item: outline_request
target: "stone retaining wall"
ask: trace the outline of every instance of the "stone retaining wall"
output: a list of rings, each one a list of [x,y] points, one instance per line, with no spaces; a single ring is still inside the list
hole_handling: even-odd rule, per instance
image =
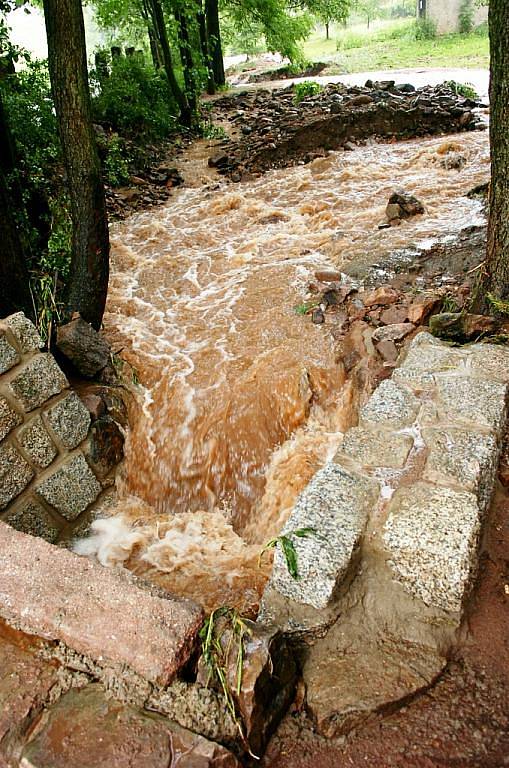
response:
[[[290,576],[282,553],[278,549],[270,587],[291,600],[321,609],[329,606],[354,559],[370,521],[377,534],[377,546],[386,555],[395,576],[411,594],[428,604],[447,611],[459,611],[476,567],[476,550],[482,518],[491,497],[507,413],[506,399],[509,381],[509,349],[483,343],[456,349],[423,332],[412,341],[405,360],[389,380],[382,382],[361,410],[359,425],[348,431],[334,461],[318,472],[299,499],[282,533],[288,534],[307,525],[316,528],[317,536],[295,539],[300,575],[297,581]]]
[[[42,341],[35,327],[21,312],[0,321],[0,520],[20,530],[42,537],[51,542],[67,538],[83,529],[93,509],[102,499],[106,489],[112,485],[111,473],[104,475],[103,468],[93,461],[97,456],[94,431],[90,431],[91,415],[76,393],[70,389],[68,380],[50,353],[41,352]]]
[[[277,547],[271,580],[265,592],[259,621],[279,623],[283,630],[315,643],[304,665],[308,709],[321,732],[328,736],[347,731],[370,713],[402,700],[431,684],[445,667],[461,623],[463,607],[476,574],[482,522],[491,499],[507,417],[507,399],[509,380],[509,349],[489,344],[453,347],[424,332],[414,338],[403,361],[388,380],[383,381],[360,411],[359,424],[348,431],[334,459],[315,475],[298,500],[282,532],[292,538],[297,554],[299,579],[291,577],[281,550]],[[291,533],[305,526],[317,532],[303,539]]]

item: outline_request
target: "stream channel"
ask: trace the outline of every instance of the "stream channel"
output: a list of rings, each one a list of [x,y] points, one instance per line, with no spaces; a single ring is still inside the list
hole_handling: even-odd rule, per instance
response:
[[[165,205],[131,217],[112,228],[112,276],[105,321],[106,334],[135,372],[137,403],[132,408],[124,471],[117,505],[93,524],[90,536],[76,545],[79,551],[96,556],[103,564],[124,566],[171,591],[197,600],[207,611],[228,603],[253,616],[269,573],[270,557],[258,564],[259,549],[282,529],[297,496],[317,470],[334,455],[348,421],[348,389],[342,361],[336,354],[330,319],[318,326],[297,310],[317,269],[348,271],[351,266],[375,264],[399,250],[453,237],[463,228],[484,221],[480,202],[465,197],[468,190],[489,179],[489,140],[487,131],[389,144],[369,143],[353,152],[334,152],[307,165],[269,172],[255,181],[182,189]],[[390,193],[401,187],[423,201],[427,212],[390,229],[378,230]],[[451,149],[464,155],[466,163],[460,171],[442,162]]]

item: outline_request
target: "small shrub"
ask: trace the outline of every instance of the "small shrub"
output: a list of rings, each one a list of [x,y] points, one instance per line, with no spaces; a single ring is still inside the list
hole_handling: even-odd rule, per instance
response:
[[[338,39],[336,45],[336,50],[339,51],[346,50],[350,50],[358,48],[362,48],[366,41],[366,36],[353,32],[345,32]]]
[[[313,81],[307,81],[302,83],[298,83],[294,85],[294,103],[298,104],[306,98],[317,94],[321,92],[322,88],[319,84]]]
[[[106,156],[104,162],[104,169],[106,178],[109,184],[114,187],[121,186],[129,181],[129,164],[126,155],[124,143],[117,134],[112,134],[107,141]]]
[[[210,120],[208,123],[202,124],[201,129],[202,134],[204,138],[209,139],[222,139],[227,138],[227,134],[225,130],[222,126],[217,126]]]
[[[421,17],[416,21],[415,30],[415,40],[431,40],[437,37],[437,30],[436,23],[432,19]]]
[[[472,32],[474,24],[474,10],[472,0],[462,0],[459,8],[458,19],[458,29],[460,34],[469,34]]]
[[[51,231],[48,242],[47,249],[33,266],[30,275],[30,287],[35,310],[37,328],[44,342],[49,346],[51,340],[52,330],[63,319],[64,309],[64,303],[63,296],[69,275],[72,249],[72,229],[68,199],[64,196],[59,199],[50,201],[51,213]]]
[[[100,77],[96,71],[91,74],[94,95],[92,102],[93,115],[96,122],[106,124],[113,129],[135,135],[143,134],[148,138],[162,138],[168,135],[176,123],[177,110],[174,104],[165,75],[144,63],[136,57],[119,57],[112,60],[109,77]]]
[[[455,93],[469,99],[476,100],[479,98],[478,94],[472,84],[466,83],[459,83],[453,80],[444,81],[444,85],[451,89]]]
[[[488,37],[489,35],[489,30],[488,23],[489,22],[485,21],[475,27],[474,32],[474,34],[480,37]]]

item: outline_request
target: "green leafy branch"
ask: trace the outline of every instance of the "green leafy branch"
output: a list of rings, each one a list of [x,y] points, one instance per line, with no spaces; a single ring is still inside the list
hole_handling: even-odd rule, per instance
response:
[[[298,555],[294,543],[290,537],[294,536],[298,538],[306,538],[312,536],[320,536],[314,527],[305,527],[293,530],[287,533],[274,538],[267,542],[259,554],[258,565],[260,568],[262,558],[265,552],[279,545],[284,556],[287,568],[292,578],[299,579],[298,566]]]

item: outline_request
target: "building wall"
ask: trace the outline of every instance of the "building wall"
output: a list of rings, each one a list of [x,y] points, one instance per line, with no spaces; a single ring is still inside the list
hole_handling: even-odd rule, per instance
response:
[[[425,6],[425,15],[437,24],[437,32],[440,34],[453,33],[458,31],[458,16],[462,0],[425,0],[424,4],[422,0],[417,1],[418,15],[424,15],[419,9]],[[488,10],[486,6],[481,8],[474,8],[474,25],[476,26],[487,20],[488,16]]]

